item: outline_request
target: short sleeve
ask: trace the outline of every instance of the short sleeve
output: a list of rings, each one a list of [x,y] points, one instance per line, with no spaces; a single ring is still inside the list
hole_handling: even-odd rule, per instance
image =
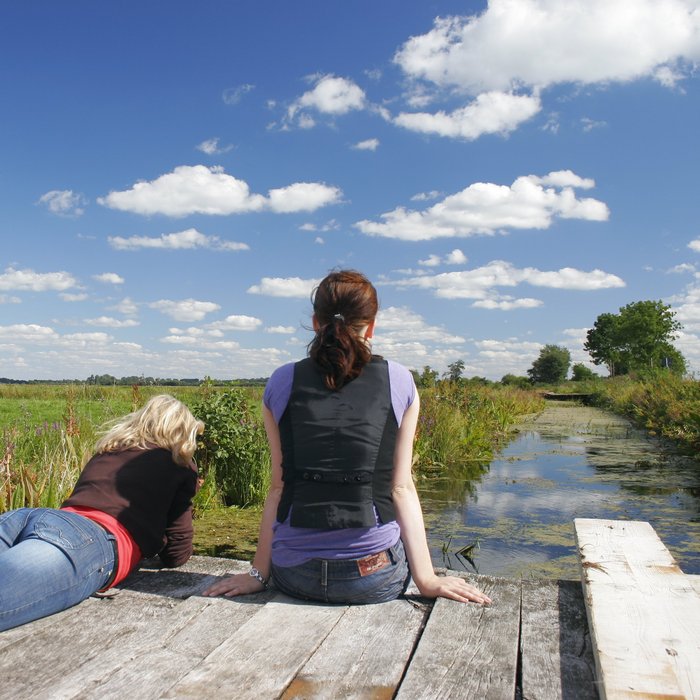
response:
[[[291,392],[293,381],[295,363],[288,363],[275,370],[269,379],[266,385],[263,396],[263,405],[271,411],[276,422],[279,422],[286,408]]]
[[[405,412],[414,402],[417,390],[413,376],[407,368],[396,362],[388,360],[388,366],[392,405],[398,425],[400,426]]]

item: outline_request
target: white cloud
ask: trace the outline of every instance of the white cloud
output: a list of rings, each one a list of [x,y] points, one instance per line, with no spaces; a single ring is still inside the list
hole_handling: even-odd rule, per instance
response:
[[[700,56],[699,32],[700,16],[695,3],[682,0],[546,0],[490,0],[487,9],[478,16],[437,18],[430,32],[408,39],[395,55],[395,61],[409,77],[445,87],[455,87],[471,94],[493,91],[509,91],[520,86],[542,88],[561,83],[591,84],[628,81],[650,77],[667,84],[676,82],[680,74],[688,73]]]
[[[45,205],[51,213],[61,216],[81,216],[84,212],[84,208],[87,202],[84,196],[79,193],[75,193],[71,190],[52,190],[41,196],[37,203]]]
[[[467,256],[459,249],[454,249],[444,258],[445,264],[465,264],[467,261]]]
[[[434,191],[419,193],[410,197],[411,201],[422,201],[433,200],[439,198],[443,193],[436,190],[432,190]]]
[[[380,144],[379,139],[375,138],[365,140],[361,141],[353,145],[352,148],[356,150],[365,150],[374,151],[378,148]]]
[[[292,326],[272,326],[265,328],[265,333],[275,334],[290,335],[295,333],[297,329]]]
[[[137,313],[138,309],[138,305],[134,302],[129,297],[125,297],[122,301],[111,307],[110,306],[110,310],[114,310],[119,312],[125,315],[133,315]]]
[[[85,293],[68,293],[64,292],[59,294],[60,298],[67,302],[78,302],[86,300],[89,296]]]
[[[196,149],[208,155],[215,155],[227,153],[235,147],[231,144],[224,146],[219,146],[219,137],[214,138],[205,140],[196,146]]]
[[[58,335],[52,328],[35,324],[15,324],[7,326],[0,326],[0,339],[14,343],[24,342],[39,343],[54,342]]]
[[[227,174],[218,166],[195,165],[191,166],[178,166],[172,171],[149,182],[145,181],[138,182],[129,190],[110,192],[107,196],[98,198],[97,202],[110,208],[146,215],[161,214],[172,217],[180,217],[193,214],[224,215],[263,211],[267,209],[278,212],[312,211],[316,208],[339,201],[340,189],[319,183],[297,183],[271,191],[269,199],[259,194],[252,194],[247,183]],[[298,209],[293,208],[294,203],[298,204]]]
[[[675,266],[666,271],[670,274],[676,274],[695,273],[697,269],[695,265],[687,263],[683,263]]]
[[[208,329],[224,331],[252,331],[256,330],[262,325],[262,321],[257,318],[245,315],[230,315],[222,320],[213,322],[207,325]]]
[[[365,92],[350,80],[332,75],[324,75],[317,78],[313,89],[305,93],[291,104],[286,115],[292,121],[301,110],[312,109],[324,114],[337,116],[345,114],[353,110],[363,109],[366,103]]]
[[[229,105],[237,104],[242,98],[244,96],[255,88],[255,86],[251,84],[242,84],[242,85],[225,89],[222,94],[223,102]]]
[[[700,252],[700,238],[698,238],[688,243],[688,248],[689,248],[695,252]]]
[[[17,297],[0,294],[0,304],[12,304],[21,303],[21,299]]]
[[[561,289],[580,290],[592,290],[623,287],[626,283],[617,276],[598,270],[586,272],[570,268],[563,268],[557,271],[541,271],[535,268],[516,268],[511,263],[496,260],[475,269],[429,275],[425,275],[387,283],[400,288],[408,287],[431,290],[437,298],[458,299],[474,299],[479,307],[499,309],[520,308],[531,308],[540,304],[537,299],[515,299],[497,294],[494,290],[500,287],[514,287],[526,282],[533,286]]]
[[[472,306],[476,308],[482,308],[492,310],[500,310],[507,311],[524,308],[526,309],[539,307],[544,303],[540,300],[532,298],[515,298],[507,295],[475,301]]]
[[[419,265],[430,267],[435,267],[441,264],[455,265],[467,263],[467,256],[459,249],[455,249],[448,254],[442,257],[432,253],[427,259],[419,260]]]
[[[19,270],[8,266],[4,273],[0,273],[0,291],[18,290],[39,292],[44,291],[62,291],[77,286],[75,278],[69,273],[64,271],[45,273],[38,273],[30,269]]]
[[[155,249],[186,250],[201,248],[222,251],[234,251],[249,250],[249,245],[242,243],[222,240],[217,236],[206,236],[195,229],[192,228],[178,232],[169,234],[162,234],[158,237],[134,236],[126,238],[115,236],[108,237],[109,245],[118,250]]]
[[[392,119],[395,124],[412,131],[446,137],[473,140],[485,134],[508,134],[541,110],[539,97],[493,91],[481,94],[469,104],[449,113],[442,111],[433,114],[424,112],[414,113],[403,112]]]
[[[93,275],[93,279],[99,282],[107,284],[112,284],[116,285],[123,284],[125,280],[119,275],[115,273],[106,272],[101,274]]]
[[[138,321],[130,319],[124,320],[120,320],[106,316],[102,316],[97,318],[85,320],[85,324],[91,326],[99,326],[115,328],[125,328],[134,327],[140,325]]]
[[[435,343],[441,345],[450,345],[461,344],[465,342],[465,338],[453,334],[441,327],[429,325],[422,316],[405,307],[389,307],[379,311],[377,318],[377,330],[375,338],[375,344],[382,347],[399,342],[406,342]]]
[[[486,183],[475,183],[422,211],[411,210],[400,207],[381,215],[381,222],[362,220],[353,225],[367,235],[379,236],[415,241],[446,237],[467,237],[477,235],[491,235],[502,229],[545,229],[551,226],[554,218],[575,218],[603,222],[609,218],[609,209],[603,202],[590,198],[576,199],[575,187],[587,189],[593,186],[593,180],[581,178],[569,170],[553,172],[544,177],[529,175],[519,177],[509,186]]]
[[[210,302],[199,301],[191,298],[179,301],[167,300],[161,300],[147,304],[151,307],[165,314],[178,321],[189,322],[202,320],[208,314],[218,310],[221,308],[217,303]]]
[[[263,277],[259,284],[251,286],[247,291],[248,293],[275,297],[302,298],[309,299],[313,290],[319,283],[321,279],[302,279],[298,277],[284,278],[279,278]]]
[[[275,213],[309,212],[339,201],[341,193],[338,188],[319,183],[296,183],[283,188],[269,190],[269,208]]]

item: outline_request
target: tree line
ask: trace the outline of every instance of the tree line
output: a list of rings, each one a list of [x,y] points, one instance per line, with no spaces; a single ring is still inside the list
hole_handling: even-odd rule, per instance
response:
[[[683,326],[675,318],[675,312],[661,301],[638,301],[620,308],[618,314],[608,313],[600,314],[587,334],[584,348],[595,365],[604,365],[611,377],[629,374],[643,374],[663,369],[679,376],[685,375],[687,368],[686,361],[682,354],[673,344]],[[526,387],[535,384],[556,384],[566,380],[571,369],[573,381],[591,380],[597,376],[589,367],[582,363],[571,364],[571,353],[566,347],[552,344],[543,347],[527,372],[527,377],[507,374],[500,380],[502,384]],[[463,381],[462,375],[465,365],[461,359],[449,364],[447,370],[441,377],[438,372],[425,365],[421,373],[413,372],[417,383],[421,387],[432,387],[440,378],[450,381]],[[475,377],[467,381],[483,383],[488,381],[481,377]]]

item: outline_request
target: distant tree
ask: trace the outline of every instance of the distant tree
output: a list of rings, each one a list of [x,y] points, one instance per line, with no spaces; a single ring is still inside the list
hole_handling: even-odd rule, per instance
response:
[[[532,383],[558,383],[565,380],[570,366],[570,353],[568,349],[562,346],[550,345],[546,345],[540,352],[538,358],[534,361],[532,367],[527,372]]]
[[[429,365],[425,365],[419,379],[418,385],[422,388],[430,388],[434,386],[440,374],[435,370],[431,369]]]
[[[685,361],[680,353],[670,342],[677,338],[677,333],[683,327],[675,318],[675,312],[661,301],[639,301],[621,307],[618,314],[605,313],[598,316],[593,328],[588,331],[584,348],[590,355],[594,363],[606,365],[611,376],[625,374],[632,370],[643,371],[665,366],[680,373],[685,372]]]
[[[461,377],[465,367],[465,364],[463,360],[459,359],[448,365],[448,370],[445,374],[445,376],[449,381],[454,382],[458,382]]]
[[[527,377],[523,376],[519,376],[512,374],[505,374],[501,379],[501,383],[505,386],[513,386],[519,388],[528,388],[530,385],[530,381]]]
[[[595,379],[597,375],[588,367],[582,363],[577,363],[572,366],[572,381],[585,381]]]

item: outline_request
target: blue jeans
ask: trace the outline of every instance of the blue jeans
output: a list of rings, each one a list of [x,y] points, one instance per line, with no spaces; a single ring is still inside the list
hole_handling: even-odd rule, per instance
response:
[[[42,508],[25,508],[0,514],[0,631],[8,629],[63,610],[77,604],[105,586],[110,579],[115,563],[113,536],[96,523],[80,515],[66,511]]]
[[[287,567],[272,566],[272,577],[277,588],[291,596],[308,600],[315,600],[327,603],[352,604],[367,604],[384,602],[396,599],[406,590],[410,581],[410,575],[403,545],[400,539],[395,545],[386,551],[387,563],[376,571],[362,575],[358,560],[343,559],[339,560],[313,559],[297,566]]]

